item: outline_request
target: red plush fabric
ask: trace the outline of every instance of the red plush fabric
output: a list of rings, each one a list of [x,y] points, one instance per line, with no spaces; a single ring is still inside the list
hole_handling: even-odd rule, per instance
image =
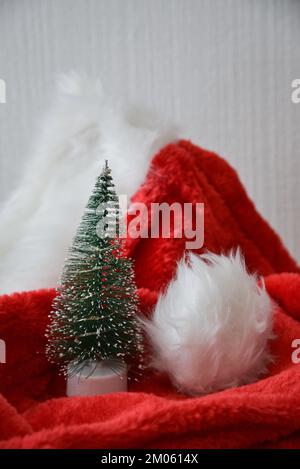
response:
[[[276,336],[271,345],[275,361],[265,378],[256,383],[202,397],[188,397],[178,393],[166,376],[148,371],[140,383],[130,385],[130,392],[93,397],[65,398],[65,381],[58,375],[56,367],[46,362],[44,333],[55,290],[18,293],[0,298],[0,338],[6,341],[7,363],[0,366],[0,448],[122,448],[126,447],[165,448],[192,448],[300,447],[300,366],[292,363],[292,341],[300,337],[300,274],[297,265],[287,252],[277,236],[255,210],[234,172],[226,162],[214,154],[200,149],[185,140],[165,147],[154,159],[145,182],[133,199],[148,204],[154,201],[205,202],[205,249],[220,252],[239,245],[245,255],[248,267],[265,276],[266,287],[276,302],[275,327]],[[184,254],[184,239],[157,239],[127,240],[127,252],[135,258],[137,282],[143,312],[147,313],[156,302],[158,293],[167,285],[176,269],[176,261]]]
[[[257,212],[253,204],[249,199],[235,172],[226,161],[215,154],[200,148],[187,141],[180,142],[166,146],[153,160],[145,182],[133,199],[134,202],[144,202],[150,210],[150,204],[154,202],[182,203],[189,202],[201,202],[205,203],[204,248],[197,251],[208,250],[216,253],[227,252],[231,248],[239,246],[244,254],[248,268],[262,275],[267,275],[278,272],[299,272],[298,267],[284,247],[281,241],[270,227]],[[182,238],[158,239],[153,238],[141,239],[128,239],[127,248],[127,253],[135,258],[137,283],[139,287],[152,291],[160,290],[168,284],[176,270],[176,263],[184,254],[186,240]]]

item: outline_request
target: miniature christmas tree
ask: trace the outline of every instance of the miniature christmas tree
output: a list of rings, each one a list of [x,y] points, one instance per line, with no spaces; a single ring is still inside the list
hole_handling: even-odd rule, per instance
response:
[[[121,255],[121,242],[119,236],[119,205],[110,171],[107,161],[102,173],[97,180],[65,263],[58,294],[53,303],[53,310],[50,315],[50,324],[47,331],[47,355],[50,361],[59,363],[65,374],[70,373],[70,364],[73,372],[78,373],[89,362],[96,363],[107,360],[113,360],[118,364],[133,364],[141,367],[142,353],[143,349],[141,328],[137,317],[138,309],[138,301],[131,260]],[[112,232],[116,235],[113,239]]]

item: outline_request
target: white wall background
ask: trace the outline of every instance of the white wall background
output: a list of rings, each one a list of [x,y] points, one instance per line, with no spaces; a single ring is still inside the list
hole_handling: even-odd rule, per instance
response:
[[[49,102],[55,74],[73,69],[84,71],[93,76],[101,75],[106,88],[133,101],[154,109],[162,115],[173,119],[185,129],[184,135],[200,145],[219,152],[235,167],[259,210],[280,234],[294,255],[300,260],[300,105],[291,103],[291,83],[294,78],[300,78],[300,2],[296,0],[0,0],[0,78],[5,79],[7,87],[7,104],[0,104],[0,204],[17,185],[36,132],[36,123]]]

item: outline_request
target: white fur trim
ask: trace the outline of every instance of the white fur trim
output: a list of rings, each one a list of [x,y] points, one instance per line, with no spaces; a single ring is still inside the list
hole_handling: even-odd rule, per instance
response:
[[[218,256],[210,253],[199,256],[190,253],[187,261],[182,260],[179,264],[176,278],[172,281],[164,294],[160,296],[151,320],[143,322],[153,347],[153,366],[157,369],[168,373],[173,381],[182,391],[193,394],[211,392],[251,382],[266,372],[266,368],[271,359],[268,349],[268,341],[272,336],[272,304],[263,284],[258,286],[256,276],[250,274],[246,271],[244,260],[238,251],[227,256]]]
[[[176,139],[176,131],[172,128],[165,127],[157,121],[150,126],[146,116],[125,110],[104,93],[100,83],[73,73],[62,78],[59,85],[60,93],[43,125],[41,136],[18,189],[0,212],[0,293],[7,293],[15,291],[52,287],[56,286],[68,247],[72,240],[97,176],[101,170],[105,159],[109,161],[118,194],[132,195],[143,181],[151,158],[162,146]]]

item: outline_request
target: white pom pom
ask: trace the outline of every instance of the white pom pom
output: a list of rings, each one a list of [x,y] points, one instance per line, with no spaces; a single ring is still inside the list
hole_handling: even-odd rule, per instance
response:
[[[182,260],[179,264],[176,278],[171,282],[165,294],[160,297],[151,320],[145,322],[145,327],[153,347],[153,366],[158,370],[167,372],[180,390],[193,394],[211,392],[251,382],[266,372],[266,367],[271,360],[268,350],[268,341],[272,336],[272,303],[263,284],[258,286],[257,277],[247,272],[243,258],[238,251],[227,256],[220,256],[210,253],[199,256],[190,253],[187,261]]]

